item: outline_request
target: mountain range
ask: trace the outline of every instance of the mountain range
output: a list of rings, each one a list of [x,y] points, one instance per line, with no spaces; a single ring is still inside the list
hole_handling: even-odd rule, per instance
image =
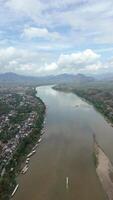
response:
[[[0,83],[17,84],[36,84],[40,85],[51,84],[68,83],[75,82],[83,82],[81,83],[87,82],[91,82],[95,80],[93,77],[88,76],[81,74],[73,75],[75,74],[62,74],[58,75],[42,76],[35,77],[33,76],[28,76],[16,74],[16,73],[9,72],[7,73],[0,74]]]

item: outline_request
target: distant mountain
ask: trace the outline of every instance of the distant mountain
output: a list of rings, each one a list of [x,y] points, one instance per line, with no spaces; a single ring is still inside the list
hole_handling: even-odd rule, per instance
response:
[[[91,82],[95,81],[95,78],[90,76],[88,76],[81,74],[77,74],[75,77],[75,81],[82,82]]]
[[[39,84],[37,85],[42,84],[40,85],[47,84],[53,84],[66,83],[77,82],[75,81],[80,82],[87,82],[94,81],[94,78],[90,77],[91,76],[86,76],[82,74],[72,75],[74,74],[62,74],[58,75],[42,76],[38,77],[30,76],[19,75],[15,73],[9,72],[8,73],[0,74],[0,83],[17,84]]]
[[[107,81],[113,81],[113,73],[103,73],[105,74],[100,74],[94,77],[96,78],[96,79],[104,81],[104,80]]]

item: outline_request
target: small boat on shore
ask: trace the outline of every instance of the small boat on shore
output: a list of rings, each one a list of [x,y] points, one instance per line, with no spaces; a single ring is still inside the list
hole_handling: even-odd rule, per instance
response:
[[[28,165],[24,165],[26,166],[22,169],[22,174],[25,174],[26,173],[28,169]]]
[[[14,190],[11,195],[11,197],[13,197],[17,190],[19,186],[19,184],[17,184]]]
[[[35,150],[37,148],[38,144],[36,144],[33,148],[32,150]]]
[[[27,158],[26,160],[26,164],[28,164],[30,160],[30,158]]]
[[[35,152],[36,154],[36,150],[33,150],[32,152],[27,155],[27,158],[31,157]]]
[[[38,141],[39,144],[42,140],[41,137]]]

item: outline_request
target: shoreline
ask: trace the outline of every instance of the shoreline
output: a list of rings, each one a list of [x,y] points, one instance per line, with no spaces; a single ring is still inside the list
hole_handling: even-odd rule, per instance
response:
[[[101,109],[100,109],[90,100],[81,95],[76,91],[73,91],[73,89],[66,89],[60,88],[52,87],[53,89],[60,92],[71,93],[75,94],[76,95],[82,99],[80,100],[82,100],[92,106],[93,106],[94,109],[101,114],[109,125],[113,127],[113,121],[111,121],[111,120],[108,116],[103,113]]]
[[[32,153],[32,154],[33,155],[29,156],[29,158],[31,157],[35,154],[31,152],[35,151],[36,153],[36,149],[39,144],[39,140],[41,140],[41,136],[43,131],[44,126],[44,122],[45,114],[46,107],[44,103],[40,98],[41,97],[36,96],[37,92],[36,88],[33,88],[33,92],[32,97],[33,95],[35,99],[36,98],[40,103],[42,107],[43,105],[43,113],[39,116],[42,117],[41,122],[41,126],[39,131],[37,127],[37,134],[38,132],[37,136],[37,140],[34,142],[31,143],[31,145],[30,143],[28,147],[29,149],[27,153],[24,157],[23,160],[19,165],[20,165],[19,170],[16,175],[15,178],[15,179],[21,174],[23,169],[22,164],[25,164],[24,168],[25,166],[26,168],[26,160],[27,158],[28,160],[28,155]],[[12,199],[12,195],[11,194],[9,199]],[[26,170],[24,174],[23,172],[23,175],[28,171]],[[19,188],[18,182],[17,184],[17,180],[16,183],[18,186]],[[15,192],[13,196],[15,195],[16,191]],[[39,120],[39,118],[36,119]],[[31,135],[33,134],[32,132]],[[30,160],[29,161],[30,163]]]
[[[44,122],[46,107],[43,101],[36,95],[37,93],[36,88],[32,88],[31,93],[30,95],[38,101],[36,102],[40,105],[36,108],[37,117],[34,123],[32,130],[32,132],[21,141],[18,146],[16,151],[12,157],[11,161],[8,164],[5,169],[5,173],[2,178],[1,180],[1,184],[0,188],[4,188],[3,189],[0,195],[0,199],[3,200],[7,200],[12,198],[13,191],[14,193],[13,197],[14,196],[16,192],[15,189],[17,185],[19,186],[17,181],[17,177],[20,175],[24,165],[25,165],[27,157],[27,155],[37,147],[38,142],[41,138],[42,132],[43,132]],[[7,185],[4,187],[1,185],[3,184]],[[11,170],[11,169],[13,169],[13,174]],[[26,171],[27,173],[27,170]]]
[[[96,172],[101,184],[108,199],[109,200],[113,200],[113,166],[111,162],[108,157],[103,150],[99,145],[96,140],[94,136],[93,140],[94,138],[94,153],[96,161]]]
[[[96,142],[96,137],[94,133],[93,135],[94,149],[93,151],[94,161],[96,169],[96,173],[103,189],[107,199],[109,200],[113,200],[113,166],[109,158],[104,151],[99,145],[97,141]],[[65,90],[58,88],[54,88],[54,87],[52,88],[58,91],[65,92],[70,92],[77,95],[79,97],[84,101],[88,103],[90,105],[92,105],[95,110],[101,114],[109,125],[113,127],[113,123],[108,116],[103,113],[101,109],[100,109],[90,100],[81,95],[76,91],[70,90]]]

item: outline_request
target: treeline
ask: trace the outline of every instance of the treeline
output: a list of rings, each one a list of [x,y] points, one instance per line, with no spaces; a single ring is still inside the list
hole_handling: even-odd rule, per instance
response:
[[[111,104],[109,103],[113,101],[113,96],[111,95],[109,89],[107,92],[103,90],[93,89],[73,89],[73,92],[79,96],[85,99],[92,104],[93,104],[94,107],[100,112],[108,119],[113,123],[113,108]]]

